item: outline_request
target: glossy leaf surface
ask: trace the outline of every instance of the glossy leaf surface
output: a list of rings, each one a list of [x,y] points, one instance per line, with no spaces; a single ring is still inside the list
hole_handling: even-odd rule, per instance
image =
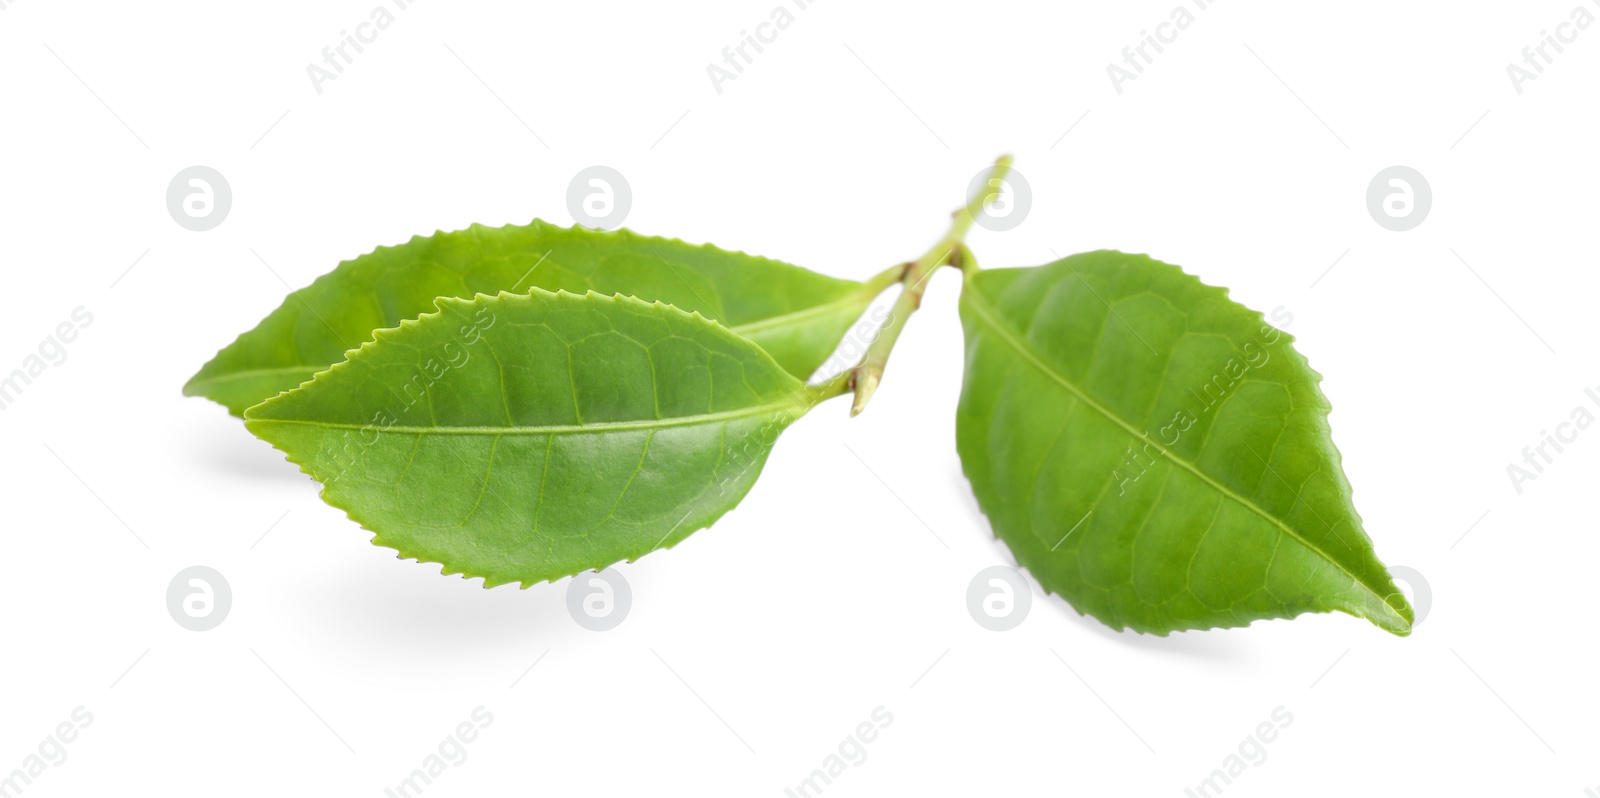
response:
[[[881,287],[833,278],[775,260],[622,231],[609,232],[561,227],[537,221],[525,226],[483,227],[421,237],[350,260],[291,295],[263,321],[218,353],[184,387],[185,395],[210,397],[238,416],[248,407],[298,385],[345,357],[345,352],[371,340],[373,332],[432,311],[437,297],[471,298],[477,294],[526,293],[530,288],[629,295],[665,303],[718,320],[761,346],[792,375],[806,380],[831,352]]]
[[[245,425],[324,484],[323,499],[377,534],[372,542],[493,585],[551,580],[672,546],[733,508],[753,485],[778,434],[812,405],[807,388],[756,346],[713,321],[665,305],[626,298],[539,291],[438,301],[438,311],[390,329],[305,385],[249,409]]]
[[[1413,612],[1376,555],[1358,517],[1330,432],[1319,376],[1291,346],[1291,339],[1250,310],[1174,266],[1137,255],[1095,251],[1037,268],[986,270],[968,276],[959,305],[966,338],[966,370],[957,419],[958,447],[964,469],[996,533],[1044,588],[1113,627],[1163,634],[1176,630],[1242,626],[1255,620],[1337,610],[1362,617],[1395,634],[1409,634]]]

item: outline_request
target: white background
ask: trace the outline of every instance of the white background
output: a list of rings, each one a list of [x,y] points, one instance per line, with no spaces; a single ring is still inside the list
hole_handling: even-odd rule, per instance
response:
[[[773,795],[795,786],[881,705],[895,719],[824,795],[1180,795],[1199,783],[1280,705],[1295,719],[1224,795],[1581,795],[1600,786],[1595,577],[1600,431],[1587,431],[1518,495],[1505,470],[1600,385],[1594,317],[1599,25],[1583,32],[1519,95],[1505,69],[1584,1],[1303,4],[1221,0],[1118,94],[1105,71],[1181,0],[1089,4],[820,1],[718,94],[705,71],[781,0],[680,3],[448,3],[420,0],[319,94],[305,72],[380,0],[266,3],[9,1],[0,21],[0,263],[5,275],[0,372],[16,368],[79,305],[95,315],[68,353],[0,414],[4,576],[0,578],[0,776],[19,766],[80,705],[95,718],[25,795],[383,795],[482,705],[495,720],[423,794]],[[586,632],[566,614],[567,583],[489,590],[376,548],[310,482],[215,404],[179,396],[182,383],[219,348],[339,260],[425,232],[544,218],[567,224],[566,184],[581,167],[609,164],[632,183],[631,229],[768,255],[858,279],[918,254],[939,236],[975,171],[1009,151],[1034,190],[1030,216],[1013,232],[975,231],[969,241],[985,266],[1036,265],[1073,252],[1114,247],[1176,262],[1255,309],[1288,309],[1301,350],[1325,376],[1336,443],[1380,558],[1425,574],[1434,606],[1409,640],[1340,614],[1160,638],[1115,633],[1042,593],[1016,631],[986,632],[966,614],[965,590],[979,569],[1012,561],[978,510],[959,468],[952,430],[961,354],[954,273],[935,277],[867,414],[851,421],[844,401],[823,406],[784,435],[758,485],[738,510],[677,548],[623,567],[635,604],[616,631]],[[212,232],[188,232],[168,217],[164,192],[174,173],[198,163],[220,170],[234,190],[231,215]],[[1365,208],[1367,182],[1393,163],[1416,167],[1433,186],[1432,215],[1410,233],[1383,230]],[[233,612],[210,633],[180,629],[164,606],[168,580],[195,563],[218,569],[233,586]]]

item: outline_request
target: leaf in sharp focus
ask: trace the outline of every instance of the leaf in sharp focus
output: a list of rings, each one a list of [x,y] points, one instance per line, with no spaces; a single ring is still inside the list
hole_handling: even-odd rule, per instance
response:
[[[246,426],[323,484],[322,498],[374,532],[373,543],[399,550],[402,557],[444,564],[444,572],[484,577],[486,586],[552,580],[672,546],[733,508],[753,485],[778,434],[813,403],[805,387],[761,350],[717,323],[666,305],[625,297],[534,292],[438,301],[438,311],[386,331],[307,384],[247,410]]]
[[[1330,407],[1319,387],[1320,379],[1283,333],[1217,289],[1167,263],[1116,252],[1093,252],[1035,268],[988,270],[969,276],[959,303],[966,339],[966,368],[957,421],[959,455],[981,506],[999,536],[1043,587],[1114,628],[1164,634],[1176,630],[1242,626],[1255,620],[1341,610],[1401,636],[1410,631],[1412,610],[1375,554],[1355,508],[1326,419]]]
[[[184,387],[185,395],[210,397],[237,415],[256,403],[297,386],[344,358],[347,351],[371,340],[373,332],[432,311],[437,297],[470,298],[478,294],[526,293],[530,288],[631,295],[664,302],[718,321],[760,345],[791,374],[805,380],[821,365],[881,287],[833,278],[775,260],[621,230],[612,232],[560,227],[537,220],[527,226],[484,227],[420,237],[349,260],[289,297],[261,322],[218,353]]]

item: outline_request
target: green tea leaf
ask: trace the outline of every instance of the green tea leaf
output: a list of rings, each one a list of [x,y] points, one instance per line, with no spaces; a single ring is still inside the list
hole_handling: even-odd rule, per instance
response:
[[[994,270],[970,273],[959,305],[966,337],[966,368],[957,421],[958,447],[965,471],[997,534],[1044,588],[1113,627],[1163,634],[1176,630],[1242,626],[1256,620],[1339,610],[1404,636],[1410,629],[1413,612],[1374,552],[1355,508],[1326,419],[1329,410],[1318,375],[1292,347],[1290,337],[1265,323],[1262,317],[1170,264],[1116,252],[1093,252],[1035,268]]]
[[[610,232],[560,227],[537,220],[527,226],[484,227],[420,237],[349,260],[289,297],[259,324],[222,350],[184,386],[184,395],[209,397],[239,416],[248,407],[309,380],[315,374],[344,359],[345,352],[373,339],[371,333],[433,310],[437,297],[471,298],[477,294],[526,293],[530,288],[629,295],[665,302],[718,321],[757,343],[794,376],[805,379],[823,362],[884,284],[840,280],[771,259],[623,231]]]
[[[672,546],[734,508],[754,483],[779,432],[809,409],[816,395],[750,341],[699,315],[631,298],[535,291],[525,294],[438,299],[437,311],[384,331],[310,382],[247,410],[245,425],[324,485],[322,498],[376,534],[373,543],[399,550],[402,557],[444,564],[444,572],[484,577],[486,586],[552,580]]]

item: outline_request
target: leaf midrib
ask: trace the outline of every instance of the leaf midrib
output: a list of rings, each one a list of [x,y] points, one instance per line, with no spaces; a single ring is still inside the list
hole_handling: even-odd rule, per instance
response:
[[[666,419],[656,419],[620,422],[600,422],[578,425],[499,426],[403,426],[397,425],[382,427],[376,425],[318,421],[305,419],[247,418],[247,422],[309,426],[326,429],[390,432],[404,434],[433,435],[552,435],[586,434],[636,430],[655,430],[716,423],[775,413],[794,415],[794,411],[800,409],[794,402],[780,402],[734,411],[727,411]]]
[[[970,290],[963,293],[976,315],[1031,364],[1093,409],[1135,438],[1142,438],[1142,434],[1132,425],[1094,399],[1085,391],[1038,357],[1017,336],[1013,331],[999,320],[979,289],[969,281]],[[1161,453],[1174,463],[1196,476],[1226,497],[1235,501],[1274,525],[1326,562],[1335,567],[1376,598],[1388,612],[1399,616],[1379,592],[1319,547],[1305,538],[1285,523],[1248,499],[1200,470],[1198,466],[1174,454],[1169,448],[1160,447]]]
[[[854,291],[838,299],[816,305],[800,310],[778,315],[741,325],[729,326],[730,330],[745,337],[751,332],[764,332],[770,329],[780,329],[795,323],[826,315],[853,304],[864,304],[862,300],[864,293],[860,291]],[[869,295],[866,302],[871,302]]]
[[[861,304],[861,293],[853,292],[844,297],[797,311],[770,317],[743,325],[729,326],[730,331],[746,337],[751,333],[764,332],[795,326],[807,320],[829,314],[854,304]],[[190,388],[195,388],[267,376],[274,376],[309,372],[313,374],[327,370],[333,363],[321,365],[304,365],[248,369],[195,380],[190,383]]]

